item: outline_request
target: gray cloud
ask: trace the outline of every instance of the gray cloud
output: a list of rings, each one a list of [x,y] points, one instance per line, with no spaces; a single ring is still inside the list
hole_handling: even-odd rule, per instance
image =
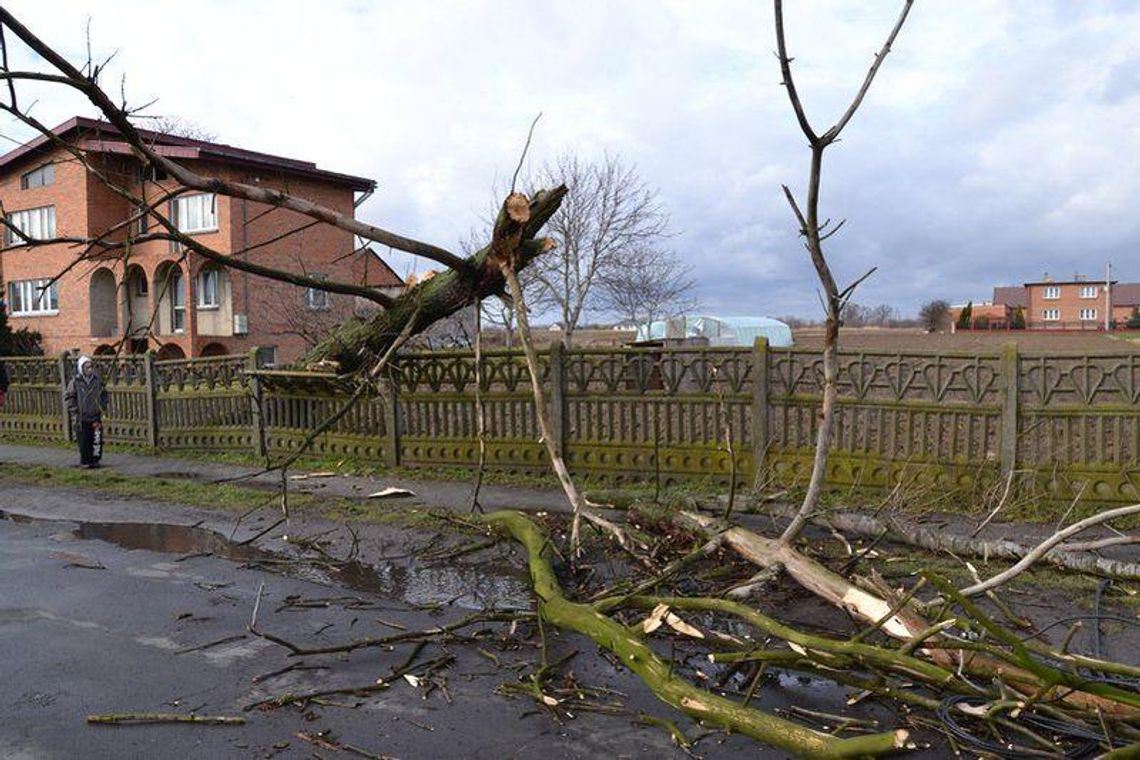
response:
[[[610,150],[637,164],[646,183],[659,188],[680,233],[672,244],[699,272],[701,297],[710,311],[816,315],[815,279],[780,191],[781,182],[803,194],[809,157],[779,83],[769,5],[741,0],[511,4],[488,2],[348,2],[323,4],[207,1],[188,13],[184,3],[107,0],[93,9],[83,3],[18,0],[7,5],[43,37],[75,58],[83,54],[85,17],[92,13],[92,39],[98,50],[120,52],[105,81],[117,90],[121,72],[135,103],[160,95],[155,113],[180,113],[210,128],[225,142],[317,161],[323,167],[375,177],[381,189],[360,211],[369,221],[450,247],[479,222],[495,184],[510,175],[531,118],[544,113],[530,156],[532,167],[568,148],[591,156]],[[991,286],[1053,273],[1099,272],[1110,259],[1125,279],[1140,279],[1135,261],[1140,229],[1131,205],[1140,192],[1140,10],[1126,1],[932,0],[917,4],[865,105],[825,161],[823,215],[849,220],[830,248],[834,268],[842,281],[879,267],[857,296],[863,302],[888,302],[909,313],[931,298],[984,300]],[[843,111],[898,11],[895,4],[816,0],[788,5],[788,28],[796,75],[814,124],[822,131]],[[39,117],[55,123],[90,108],[55,91],[37,88]]]

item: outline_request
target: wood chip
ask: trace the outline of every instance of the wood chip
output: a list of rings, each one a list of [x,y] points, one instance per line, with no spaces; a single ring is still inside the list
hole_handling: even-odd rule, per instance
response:
[[[410,490],[396,487],[388,487],[370,494],[365,498],[383,498],[404,497],[415,496],[414,492]]]

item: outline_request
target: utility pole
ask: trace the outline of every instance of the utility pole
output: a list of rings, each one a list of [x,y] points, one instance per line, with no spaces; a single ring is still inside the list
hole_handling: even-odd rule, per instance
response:
[[[1112,311],[1111,288],[1111,264],[1109,261],[1106,265],[1105,296],[1105,316],[1104,323],[1106,332],[1111,331],[1111,317]]]

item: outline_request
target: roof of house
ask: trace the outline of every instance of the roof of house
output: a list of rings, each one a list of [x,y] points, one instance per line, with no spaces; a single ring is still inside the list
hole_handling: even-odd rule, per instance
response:
[[[1024,286],[995,286],[993,290],[993,297],[992,302],[995,304],[1003,304],[1012,307],[1024,307],[1028,305],[1027,294]]]
[[[211,160],[257,169],[299,175],[350,187],[354,190],[365,191],[376,188],[375,180],[319,169],[315,163],[248,150],[228,145],[138,129],[139,134],[161,155],[174,159],[188,159]],[[69,119],[51,130],[54,137],[66,139],[74,136],[79,147],[89,151],[130,155],[134,152],[127,143],[120,139],[118,129],[108,122],[77,116]],[[0,172],[27,156],[34,156],[53,142],[46,134],[39,136],[0,157]]]
[[[1113,286],[1112,293],[1112,301],[1115,306],[1133,306],[1140,305],[1140,283],[1121,283]]]
[[[1015,286],[995,286],[993,290],[993,304],[1004,304],[1011,307],[1028,307],[1027,285],[1069,285],[1080,284],[1101,285],[1105,281],[1083,280],[1073,280],[1071,281],[1044,281]],[[1129,306],[1140,305],[1140,283],[1119,283],[1112,280],[1112,301],[1115,306]]]
[[[363,246],[354,252],[369,257],[366,261],[374,261],[379,269],[369,275],[367,284],[372,287],[382,288],[389,287],[402,287],[407,284],[378,253],[368,246]]]

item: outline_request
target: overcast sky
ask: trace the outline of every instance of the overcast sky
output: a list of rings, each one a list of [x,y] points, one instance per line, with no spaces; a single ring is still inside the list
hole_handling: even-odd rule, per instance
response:
[[[74,61],[83,61],[87,19],[96,56],[118,53],[103,82],[116,95],[123,75],[130,103],[159,98],[151,113],[187,117],[217,134],[219,142],[314,161],[323,168],[375,178],[380,188],[358,213],[366,221],[453,249],[489,206],[493,187],[511,174],[532,117],[543,113],[529,156],[536,165],[567,149],[592,158],[607,150],[636,165],[647,184],[658,189],[677,233],[671,245],[696,268],[704,310],[712,313],[819,316],[814,276],[779,187],[784,182],[802,195],[810,157],[779,82],[770,2],[634,0],[395,2],[157,2],[15,0],[4,4],[36,33]],[[1140,281],[1140,3],[1118,0],[919,0],[861,110],[825,159],[821,213],[848,223],[830,243],[829,256],[841,285],[877,265],[879,272],[858,290],[857,302],[891,304],[908,314],[932,298],[988,300],[991,286],[1079,272],[1097,275],[1111,261],[1120,279]],[[787,0],[787,31],[799,88],[817,132],[831,126],[852,96],[902,6],[893,0]],[[34,114],[53,125],[92,108],[58,91],[41,90]],[[0,122],[5,137],[27,138],[13,123]]]

